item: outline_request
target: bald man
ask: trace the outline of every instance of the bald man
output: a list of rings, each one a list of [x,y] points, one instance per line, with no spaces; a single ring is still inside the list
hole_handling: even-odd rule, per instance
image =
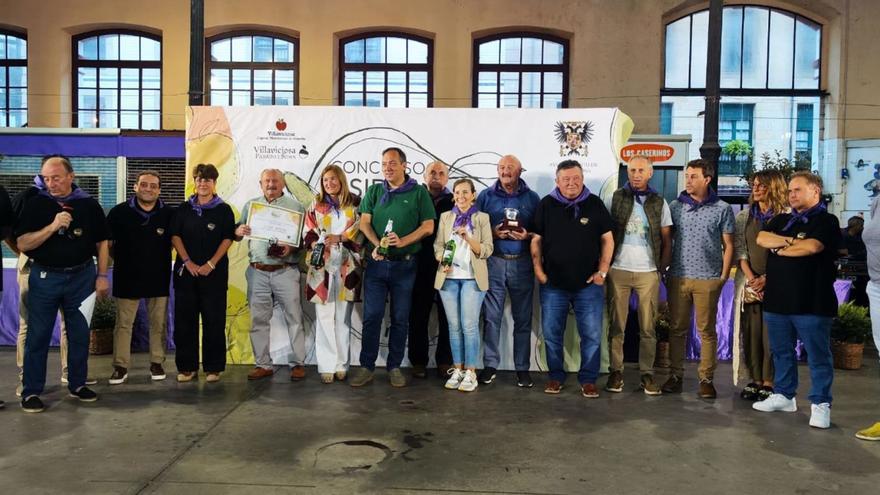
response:
[[[276,370],[270,352],[270,324],[276,302],[280,307],[284,316],[291,353],[288,360],[291,381],[301,381],[306,375],[304,366],[305,346],[300,299],[300,274],[297,264],[297,248],[287,245],[273,244],[268,241],[250,238],[248,242],[249,265],[245,272],[248,285],[248,298],[252,322],[250,334],[256,366],[248,374],[248,380],[258,380],[272,376]],[[303,213],[304,209],[301,203],[292,196],[284,194],[284,175],[279,169],[266,169],[261,172],[260,183],[262,195],[248,201],[242,211],[241,224],[237,226],[235,233],[237,241],[251,234],[247,221],[252,204],[263,204],[276,206]]]
[[[429,355],[428,325],[432,308],[436,305],[438,318],[438,335],[435,356],[438,374],[444,377],[452,362],[447,320],[442,304],[434,287],[434,279],[438,265],[433,252],[433,244],[436,237],[438,223],[435,223],[433,234],[422,239],[422,248],[417,257],[417,275],[413,289],[408,340],[409,359],[413,367],[413,376],[417,378],[425,378]],[[453,196],[447,187],[449,176],[448,166],[436,160],[426,167],[424,175],[424,186],[430,194],[437,218],[444,212],[451,210],[453,206]]]
[[[541,199],[521,178],[522,164],[514,155],[506,155],[500,159],[497,166],[498,180],[491,186],[480,193],[476,203],[480,211],[488,213],[493,227],[494,249],[492,256],[487,260],[490,286],[484,302],[485,317],[484,340],[484,367],[478,380],[487,385],[494,381],[500,361],[499,341],[505,300],[509,292],[514,323],[513,333],[514,363],[519,387],[529,388],[534,385],[529,373],[530,365],[531,327],[534,281],[533,265],[530,255],[531,222]],[[504,223],[515,215],[516,224]]]

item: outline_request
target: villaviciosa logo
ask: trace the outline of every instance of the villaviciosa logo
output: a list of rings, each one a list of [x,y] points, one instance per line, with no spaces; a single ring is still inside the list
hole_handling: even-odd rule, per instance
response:
[[[594,124],[590,121],[557,121],[554,127],[555,135],[557,140],[560,144],[560,156],[564,157],[571,156],[581,156],[586,157],[588,154],[588,144],[593,137],[594,129]]]
[[[296,133],[291,131],[287,131],[288,123],[282,118],[278,118],[274,125],[274,129],[270,128],[266,133],[271,137],[281,138],[282,137],[287,138],[291,138],[296,137]]]

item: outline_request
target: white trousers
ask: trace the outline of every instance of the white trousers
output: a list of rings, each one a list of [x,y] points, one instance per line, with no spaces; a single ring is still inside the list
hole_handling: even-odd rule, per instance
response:
[[[351,303],[347,301],[339,301],[334,298],[330,302],[323,304],[315,303],[316,323],[315,343],[317,364],[319,373],[333,373],[337,371],[347,371],[349,365],[350,329],[350,315]]]

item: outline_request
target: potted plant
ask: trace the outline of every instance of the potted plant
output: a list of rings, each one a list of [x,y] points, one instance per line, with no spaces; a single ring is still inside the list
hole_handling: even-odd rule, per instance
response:
[[[655,368],[668,368],[671,364],[669,352],[669,336],[671,328],[668,303],[661,303],[655,323],[655,331],[657,342],[657,349],[655,357]]]
[[[851,370],[860,369],[862,362],[864,344],[871,334],[871,323],[868,313],[868,308],[855,305],[852,301],[838,306],[838,316],[833,320],[831,332],[831,340],[834,368]]]
[[[113,352],[113,332],[116,322],[116,309],[115,300],[111,297],[104,297],[97,300],[95,304],[90,327],[90,339],[89,350],[91,355],[98,355],[109,354]]]

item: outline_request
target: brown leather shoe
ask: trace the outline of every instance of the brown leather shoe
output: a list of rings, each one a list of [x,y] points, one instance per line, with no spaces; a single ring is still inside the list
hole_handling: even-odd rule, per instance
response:
[[[586,383],[581,386],[582,391],[582,395],[587,398],[599,398],[599,391],[594,383]]]
[[[662,393],[682,393],[682,378],[675,375],[670,375],[668,379],[661,388]]]
[[[560,394],[562,387],[562,383],[556,380],[551,380],[547,382],[543,393],[552,394]]]
[[[609,392],[619,393],[623,391],[624,384],[622,372],[620,371],[612,371],[609,376],[606,383],[605,390]]]
[[[291,381],[299,381],[305,378],[306,374],[305,367],[301,365],[296,365],[291,369],[290,376]]]
[[[248,380],[258,380],[263,378],[270,377],[274,375],[274,370],[260,367],[254,367],[248,374]]]
[[[713,385],[711,380],[701,380],[699,388],[699,397],[705,399],[715,399],[717,395],[716,390]]]

